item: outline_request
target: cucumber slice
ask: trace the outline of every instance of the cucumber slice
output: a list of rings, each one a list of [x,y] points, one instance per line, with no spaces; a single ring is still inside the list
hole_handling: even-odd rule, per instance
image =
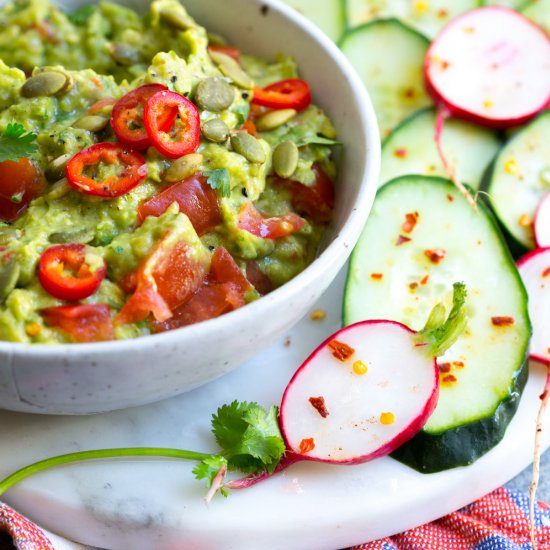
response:
[[[323,0],[321,7],[318,0],[283,0],[285,3],[294,8],[308,18],[319,27],[335,42],[340,39],[346,27],[346,16],[344,4],[345,0]]]
[[[550,191],[550,111],[546,111],[512,137],[501,150],[495,161],[487,191],[494,211],[500,221],[512,238],[524,248],[531,249],[535,247],[535,243],[532,223],[538,206],[544,195]]]
[[[507,7],[512,9],[519,10],[526,2],[526,0],[486,0],[481,2],[484,5],[498,5]]]
[[[380,181],[381,185],[398,176],[410,174],[447,176],[437,151],[434,135],[436,119],[435,109],[429,108],[413,114],[392,132],[385,140],[382,147],[381,174]],[[442,138],[443,148],[450,164],[454,166],[458,179],[474,189],[478,189],[485,171],[500,147],[501,143],[495,132],[458,119],[450,118],[445,121]]]
[[[343,52],[358,72],[369,93],[377,115],[382,138],[389,134],[391,130],[412,113],[422,107],[430,105],[431,101],[425,91],[423,79],[423,67],[424,59],[429,43],[428,39],[395,19],[374,21],[347,32],[343,37],[340,45]]]
[[[550,33],[550,0],[532,0],[522,7],[521,13],[543,28],[548,33]]]
[[[453,281],[463,281],[467,287],[468,326],[458,340],[438,362],[441,370],[441,385],[438,405],[422,431],[394,453],[396,458],[423,472],[432,472],[471,463],[499,442],[516,409],[527,374],[525,362],[530,333],[526,293],[513,261],[489,212],[481,203],[475,211],[450,182],[441,178],[421,176],[405,176],[391,181],[380,189],[362,235],[352,254],[344,298],[344,321],[345,325],[364,319],[387,319],[402,322],[414,330],[422,329],[433,306],[440,301],[450,304]],[[507,326],[507,317],[513,318],[513,325]]]
[[[347,18],[349,27],[357,26],[376,18],[396,17],[432,39],[452,18],[466,11],[480,6],[480,0],[347,0]]]

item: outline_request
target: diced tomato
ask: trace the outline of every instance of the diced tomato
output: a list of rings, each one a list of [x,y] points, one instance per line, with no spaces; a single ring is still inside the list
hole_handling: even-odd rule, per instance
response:
[[[114,106],[111,113],[111,125],[119,141],[126,146],[131,147],[137,150],[143,150],[150,146],[150,142],[145,127],[143,119],[145,105],[149,98],[158,92],[167,89],[164,85],[155,83],[143,85],[133,90],[132,90],[122,97]],[[171,125],[174,119],[170,119],[169,124],[167,119],[166,124]]]
[[[43,252],[40,258],[38,274],[41,285],[49,294],[61,300],[76,301],[87,298],[96,292],[105,276],[106,272],[106,263],[94,271],[91,270],[86,258],[87,248],[84,244],[74,243],[54,245],[48,248]]]
[[[115,323],[122,324],[137,322],[146,319],[151,313],[157,321],[164,321],[172,316],[172,311],[190,299],[201,284],[206,273],[205,267],[193,259],[189,245],[182,241],[171,242],[169,232],[139,268],[135,278],[136,284],[135,292],[128,300],[115,319]]]
[[[252,260],[247,262],[246,267],[246,277],[254,287],[257,291],[262,296],[267,294],[273,290],[273,285],[271,281],[267,275],[260,269],[256,261]]]
[[[27,208],[30,202],[44,191],[46,187],[46,181],[41,171],[27,158],[22,158],[17,161],[6,160],[0,163],[0,220],[7,222],[15,221]]]
[[[66,332],[78,342],[92,342],[112,340],[115,338],[113,324],[111,319],[109,306],[105,304],[83,304],[81,305],[67,305],[42,309],[40,313],[48,326],[56,327]]]
[[[297,231],[302,228],[305,222],[301,217],[294,213],[290,213],[284,216],[279,216],[267,218],[262,215],[249,200],[241,206],[239,213],[238,227],[256,236],[268,239],[274,239],[286,236]]]
[[[276,181],[290,190],[292,197],[292,206],[297,212],[306,216],[316,223],[328,223],[332,218],[332,214],[334,206],[334,190],[333,185],[330,179],[317,163],[313,167],[316,176],[314,184],[310,186],[305,185],[299,182],[277,178]]]
[[[187,215],[199,236],[205,233],[222,222],[221,212],[217,193],[208,184],[203,174],[198,173],[186,179],[172,185],[146,201],[138,207],[138,219],[140,223],[148,216],[160,216],[172,203],[177,202],[181,212]]]
[[[311,94],[309,86],[304,80],[298,79],[289,79],[276,82],[263,88],[255,88],[252,103],[274,109],[281,109],[292,108],[300,111],[311,105]]]
[[[221,53],[228,56],[232,58],[240,64],[240,52],[237,48],[233,47],[213,44],[208,45],[208,50],[211,51]]]
[[[175,310],[173,316],[163,322],[152,321],[152,328],[153,332],[162,332],[214,318],[239,308],[246,304],[246,295],[253,287],[244,276],[231,256],[223,247],[218,247],[213,255],[210,271],[202,285],[188,302]]]
[[[253,136],[258,136],[258,133],[255,124],[251,118],[248,118],[243,125],[241,129],[246,132]]]
[[[95,144],[79,152],[67,163],[66,176],[69,183],[74,189],[84,194],[112,198],[125,194],[135,187],[146,178],[148,169],[145,159],[136,151],[127,148],[117,143],[104,142]],[[98,180],[101,165],[115,166],[118,172]]]
[[[198,148],[200,141],[200,115],[196,106],[190,101],[179,93],[166,90],[155,93],[149,98],[145,106],[143,118],[148,137],[151,143],[160,153],[168,158],[176,159],[194,151]],[[167,127],[166,122],[170,118],[171,124]]]

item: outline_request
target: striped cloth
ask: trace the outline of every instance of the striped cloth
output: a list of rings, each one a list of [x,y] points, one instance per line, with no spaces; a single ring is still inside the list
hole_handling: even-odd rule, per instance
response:
[[[532,548],[529,537],[529,501],[526,495],[501,488],[458,511],[450,514],[436,521],[388,538],[355,546],[350,550],[527,550]],[[14,547],[20,550],[75,550],[84,547],[52,535],[46,535],[44,531],[6,505],[0,502],[0,529],[12,539]],[[535,515],[536,534],[539,550],[550,550],[550,509],[547,505],[540,503],[536,506]],[[9,550],[2,545],[4,538],[0,534],[0,550]]]

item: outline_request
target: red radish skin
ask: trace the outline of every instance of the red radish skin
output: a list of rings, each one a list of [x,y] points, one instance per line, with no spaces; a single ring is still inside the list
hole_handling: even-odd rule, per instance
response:
[[[456,18],[447,25],[433,42],[427,52],[424,65],[424,74],[427,91],[438,105],[447,109],[451,115],[488,127],[504,128],[524,123],[546,108],[550,103],[550,38],[541,28],[517,12],[501,6],[489,6],[472,10]]]
[[[534,220],[534,226],[535,242],[539,248],[550,247],[550,192],[544,196],[537,209]]]
[[[354,324],[344,328],[323,342],[308,358],[293,376],[283,395],[280,411],[281,432],[286,445],[292,452],[292,461],[308,460],[340,464],[354,464],[366,462],[388,454],[415,435],[424,425],[437,404],[439,377],[436,361],[413,338],[416,333],[404,325],[393,321],[370,320]],[[343,361],[337,358],[328,345],[335,340],[350,345],[355,351],[351,357]],[[323,396],[329,413],[327,417],[323,417],[310,402],[308,398]],[[380,420],[381,413],[395,414],[395,423],[383,424]],[[302,440],[314,439],[314,448],[306,452],[300,450]],[[356,360],[367,366],[367,372],[359,375],[353,370]],[[411,397],[410,410],[403,404]],[[408,377],[403,375],[405,367],[408,371]]]
[[[529,299],[529,314],[533,327],[533,333],[529,353],[531,359],[542,363],[550,367],[550,247],[533,250],[520,259],[517,264],[520,275],[525,285]]]

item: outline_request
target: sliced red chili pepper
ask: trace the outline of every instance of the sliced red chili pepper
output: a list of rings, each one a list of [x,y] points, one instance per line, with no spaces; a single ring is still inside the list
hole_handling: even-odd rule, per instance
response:
[[[141,223],[147,216],[160,216],[172,203],[177,202],[181,212],[185,213],[188,217],[199,236],[205,233],[222,222],[221,212],[217,193],[208,184],[205,177],[201,173],[197,173],[192,176],[165,189],[140,205],[138,209],[138,218]]]
[[[136,286],[134,294],[130,297],[115,319],[115,323],[122,324],[137,322],[145,319],[152,313],[155,319],[160,322],[164,321],[172,316],[172,311],[187,301],[200,286],[206,273],[205,267],[194,259],[189,246],[183,241],[170,242],[170,237],[168,233],[138,269],[135,279]]]
[[[168,89],[163,84],[146,84],[132,90],[115,103],[111,115],[111,125],[119,141],[125,145],[138,150],[143,150],[150,146],[150,142],[143,121],[143,114],[146,103],[150,97],[159,92]],[[174,120],[169,119],[164,121],[164,124],[170,126]]]
[[[276,82],[263,88],[255,88],[252,100],[252,103],[275,109],[293,108],[300,112],[311,104],[311,92],[309,86],[306,81],[299,79],[289,79]]]
[[[46,187],[46,181],[41,171],[27,158],[22,158],[17,161],[6,160],[0,163],[0,220],[7,222],[15,221],[27,208],[30,202],[44,191]]]
[[[208,45],[208,50],[211,51],[221,53],[228,56],[232,58],[240,64],[240,52],[237,48],[228,46],[212,44]]]
[[[191,299],[174,311],[174,315],[169,319],[162,322],[153,321],[151,325],[154,332],[162,332],[178,328],[217,317],[228,312],[239,308],[246,304],[246,293],[252,290],[252,286],[242,273],[232,257],[223,247],[218,247],[213,254],[209,273]]]
[[[251,202],[246,202],[240,207],[239,216],[238,227],[256,236],[268,239],[273,239],[286,236],[301,229],[305,223],[303,219],[295,213],[291,213],[284,216],[279,216],[267,218],[262,215],[254,206]]]
[[[147,177],[147,165],[145,159],[137,152],[116,143],[98,143],[87,148],[76,154],[69,162],[66,169],[66,176],[69,183],[76,190],[86,194],[111,198],[123,195],[135,187]],[[96,179],[106,167],[110,167],[110,174],[100,181]],[[116,173],[112,174],[114,168],[116,169]]]
[[[59,328],[66,332],[78,342],[92,342],[113,340],[115,337],[113,325],[110,314],[109,306],[105,304],[82,304],[80,305],[67,305],[42,309],[40,313],[47,325]]]
[[[315,182],[310,186],[295,181],[289,180],[276,179],[277,183],[284,186],[290,190],[293,209],[297,212],[307,216],[312,219],[315,223],[328,223],[332,218],[332,214],[334,206],[334,190],[333,185],[330,179],[318,164],[314,164],[313,169],[315,176]]]
[[[200,114],[195,105],[181,94],[170,91],[161,91],[150,97],[145,106],[144,115],[144,120],[146,131],[152,145],[164,156],[175,159],[192,152],[198,148],[200,141]],[[164,124],[167,118],[174,116],[170,128],[166,128]]]
[[[105,263],[93,272],[86,260],[87,247],[83,244],[73,244],[63,244],[51,246],[44,251],[40,257],[38,274],[41,285],[49,294],[61,300],[76,301],[84,299],[96,292],[105,276],[106,272],[106,267]]]

